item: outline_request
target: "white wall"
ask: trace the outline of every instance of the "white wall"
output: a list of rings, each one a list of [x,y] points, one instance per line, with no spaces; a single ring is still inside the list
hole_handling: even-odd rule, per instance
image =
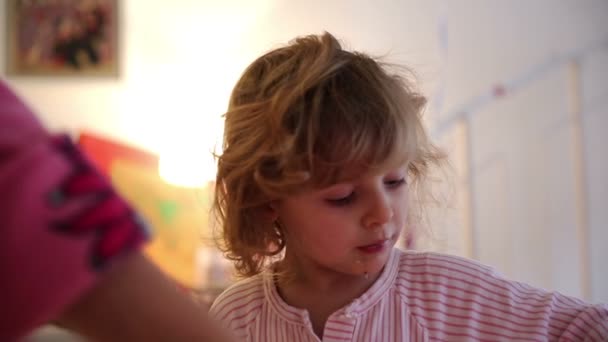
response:
[[[505,98],[494,101],[474,113],[471,124],[473,144],[473,167],[475,171],[475,220],[477,228],[478,258],[497,267],[506,274],[546,288],[554,288],[570,294],[583,295],[585,279],[581,279],[581,253],[575,209],[577,205],[573,147],[569,111],[571,93],[568,66],[564,65],[548,72]],[[527,69],[566,52],[603,40],[605,48],[580,58],[583,109],[584,151],[587,187],[588,241],[591,258],[588,298],[599,301],[608,301],[608,277],[602,262],[608,258],[605,246],[607,242],[605,204],[608,197],[607,172],[608,156],[603,149],[608,143],[608,139],[603,133],[608,127],[607,115],[608,75],[608,4],[604,2],[507,2],[491,1],[477,6],[452,8],[450,12],[450,41],[451,47],[448,65],[447,108],[454,110],[474,94],[482,92],[499,82],[524,76]]]
[[[9,82],[29,101],[51,128],[73,130],[88,129],[157,152],[165,152],[181,141],[210,145],[220,128],[219,118],[231,86],[247,63],[260,53],[298,35],[328,30],[346,41],[348,46],[377,54],[389,53],[390,60],[407,64],[418,71],[423,90],[431,96],[438,88],[445,92],[440,113],[428,112],[434,123],[496,83],[519,75],[530,66],[562,53],[608,36],[608,2],[600,0],[568,1],[540,0],[532,2],[523,0],[399,1],[334,1],[266,0],[260,1],[123,0],[122,71],[119,79],[66,79],[10,78]],[[476,175],[474,199],[478,259],[495,266],[510,277],[576,295],[582,295],[573,195],[575,190],[567,113],[568,80],[565,68],[558,68],[512,95],[483,107],[473,116],[471,130],[473,142],[473,169]],[[608,302],[608,272],[604,271],[602,262],[608,259],[608,209],[608,155],[603,149],[608,143],[607,135],[608,51],[588,55],[582,62],[583,99],[586,105],[584,118],[591,260],[591,300]],[[466,230],[460,220],[444,221],[434,229],[439,235],[450,236],[452,243],[436,245],[451,252],[465,255]],[[448,25],[447,56],[439,46],[438,30],[441,22]]]

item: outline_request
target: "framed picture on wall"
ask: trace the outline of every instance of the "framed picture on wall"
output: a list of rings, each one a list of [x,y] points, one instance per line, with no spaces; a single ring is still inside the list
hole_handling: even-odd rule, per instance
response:
[[[119,69],[118,18],[118,0],[6,0],[7,46],[7,75],[54,76],[117,76]]]

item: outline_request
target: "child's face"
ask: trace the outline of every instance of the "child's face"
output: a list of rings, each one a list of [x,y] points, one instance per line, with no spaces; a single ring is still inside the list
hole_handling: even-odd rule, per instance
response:
[[[351,275],[375,274],[381,271],[387,260],[389,254],[406,222],[408,206],[408,191],[406,183],[407,168],[402,166],[371,174],[365,175],[347,183],[335,184],[323,189],[305,191],[282,200],[274,205],[278,219],[285,231],[288,255],[296,260],[296,268],[321,270],[327,272]]]

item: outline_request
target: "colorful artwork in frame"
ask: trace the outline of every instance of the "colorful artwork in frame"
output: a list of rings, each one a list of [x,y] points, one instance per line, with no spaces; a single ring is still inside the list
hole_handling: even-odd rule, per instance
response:
[[[118,0],[6,0],[7,44],[7,66],[6,70],[8,75],[53,76],[117,76],[119,64],[118,45]]]

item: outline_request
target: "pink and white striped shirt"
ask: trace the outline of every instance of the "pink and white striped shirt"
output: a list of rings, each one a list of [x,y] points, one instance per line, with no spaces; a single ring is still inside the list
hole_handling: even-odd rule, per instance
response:
[[[364,294],[330,316],[325,325],[322,341],[575,341],[608,341],[608,306],[591,304],[553,292],[548,292],[520,283],[507,280],[496,274],[491,268],[463,258],[432,253],[406,252],[394,249],[378,280]],[[306,310],[290,306],[280,298],[269,271],[234,284],[218,297],[211,309],[211,314],[223,322],[241,341],[321,341],[314,333]]]

